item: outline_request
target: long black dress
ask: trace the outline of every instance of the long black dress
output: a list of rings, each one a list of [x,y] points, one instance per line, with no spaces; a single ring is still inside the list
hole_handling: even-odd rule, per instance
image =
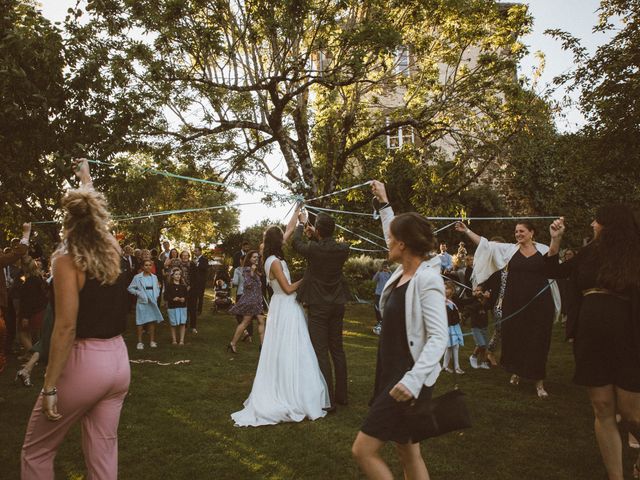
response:
[[[405,296],[409,281],[401,286],[393,289],[384,307],[382,329],[379,343],[374,394],[370,409],[361,428],[362,432],[383,441],[393,441],[400,444],[417,443],[425,438],[412,437],[410,426],[405,414],[409,402],[398,402],[389,395],[390,390],[402,379],[406,372],[412,368],[414,363],[407,342],[405,315]],[[431,398],[432,387],[423,387],[416,402],[429,402]]]
[[[544,271],[545,267],[544,257],[538,252],[527,258],[519,250],[509,261],[507,283],[502,307],[502,318],[506,319],[502,325],[502,351],[500,363],[508,372],[528,379],[541,380],[546,377],[546,364],[551,341],[551,337],[554,314],[554,304],[550,288],[540,295],[520,313],[508,319],[506,318],[526,305],[549,283]]]
[[[572,259],[560,264],[557,256],[545,257],[546,271],[550,278],[570,278],[576,318],[574,330],[571,334],[575,336],[574,347],[574,355],[576,364],[574,383],[584,386],[595,387],[614,385],[628,391],[640,392],[640,321],[638,309],[638,291],[612,291],[595,293],[583,296],[583,292],[593,289],[603,289],[603,285],[598,281],[599,268],[591,246],[587,246]]]

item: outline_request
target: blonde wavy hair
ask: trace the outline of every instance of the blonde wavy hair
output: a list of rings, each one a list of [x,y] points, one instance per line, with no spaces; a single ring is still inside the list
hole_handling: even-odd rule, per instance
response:
[[[95,278],[103,284],[115,284],[121,272],[120,265],[120,248],[117,241],[109,230],[111,218],[107,208],[107,202],[103,195],[87,187],[67,191],[61,202],[64,213],[62,243],[57,252],[70,255],[76,267],[90,277]]]

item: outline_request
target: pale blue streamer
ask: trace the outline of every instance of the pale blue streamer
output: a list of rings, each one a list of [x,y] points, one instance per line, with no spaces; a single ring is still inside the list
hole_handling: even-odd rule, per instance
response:
[[[383,248],[386,252],[389,248],[383,247],[375,242],[346,228],[338,224],[335,225],[335,226],[346,232],[350,233],[355,236],[372,244],[379,248]],[[317,214],[312,210],[316,207],[305,206],[312,214],[317,216]]]

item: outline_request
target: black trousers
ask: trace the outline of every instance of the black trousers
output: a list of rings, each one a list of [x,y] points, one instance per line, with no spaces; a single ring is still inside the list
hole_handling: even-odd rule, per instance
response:
[[[377,325],[381,325],[382,323],[382,315],[379,306],[381,295],[375,294],[374,297],[374,309],[376,317]]]
[[[345,309],[344,304],[316,304],[308,307],[309,319],[308,325],[311,341],[322,373],[328,386],[332,405],[336,403],[341,404],[347,404],[347,367],[343,344],[343,320]],[[333,380],[333,375],[331,363],[333,363],[333,370],[335,374],[335,386]]]
[[[197,328],[197,318],[198,314],[196,305],[197,299],[196,291],[195,293],[193,288],[188,291],[187,298],[187,316],[188,328],[195,329]]]
[[[195,306],[198,315],[202,314],[204,299],[205,288],[205,284],[200,285],[194,285],[194,297]]]

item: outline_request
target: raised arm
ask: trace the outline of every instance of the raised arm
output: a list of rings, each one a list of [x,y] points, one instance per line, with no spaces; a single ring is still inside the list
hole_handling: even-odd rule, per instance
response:
[[[463,233],[476,245],[479,245],[482,237],[473,232],[467,225],[462,222],[456,222],[454,227],[456,231]]]
[[[301,204],[297,203],[285,230],[283,238],[283,243],[287,243],[289,239],[293,234],[295,230],[298,220],[300,213],[301,208]]]
[[[291,284],[290,284],[285,275],[280,260],[276,259],[272,263],[269,274],[271,277],[276,279],[279,285],[286,294],[291,294],[295,292],[303,281],[300,280]]]
[[[389,203],[385,185],[381,182],[376,180],[372,180],[371,183],[372,192],[380,204],[382,205],[379,210],[384,236],[388,248],[390,240],[389,231],[391,222],[394,217],[394,213]]]
[[[298,218],[301,224],[298,225],[294,230],[292,244],[293,249],[299,254],[306,258],[309,254],[310,246],[310,242],[303,239],[304,225],[308,219],[308,215],[305,211],[304,213],[300,212]]]
[[[560,250],[561,241],[565,231],[564,217],[560,217],[552,222],[549,228],[551,239],[549,250],[547,254],[550,257],[558,254]]]
[[[23,223],[23,234],[19,244],[15,247],[9,252],[5,254],[0,252],[0,266],[3,267],[10,265],[14,263],[23,256],[28,253],[28,248],[31,229],[31,223]]]
[[[75,174],[78,178],[82,186],[89,188],[93,186],[88,161],[86,158],[74,159],[75,167]]]

